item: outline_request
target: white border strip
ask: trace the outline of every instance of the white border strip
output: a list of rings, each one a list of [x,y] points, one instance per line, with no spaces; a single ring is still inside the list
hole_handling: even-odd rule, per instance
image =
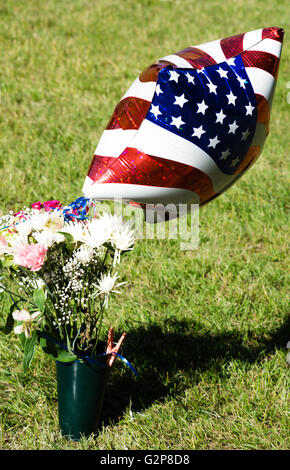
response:
[[[195,46],[197,48],[202,50],[212,57],[216,62],[217,63],[223,62],[227,60],[225,55],[221,47],[221,45],[220,40],[216,40],[214,41],[213,41],[202,44]]]
[[[244,51],[252,47],[261,41],[262,41],[262,35],[263,29],[260,29],[249,32],[246,32],[243,39],[243,49]]]
[[[118,157],[122,153],[125,148],[129,146],[134,137],[135,137],[138,130],[133,129],[133,130],[129,129],[125,130],[121,129],[114,129],[110,130],[104,130],[99,142],[95,151],[95,155],[107,157]]]
[[[193,67],[187,60],[177,55],[173,54],[161,58],[161,59],[158,60],[161,61],[163,60],[171,63],[181,68],[190,68],[192,69]]]
[[[248,49],[248,50],[253,51],[257,51],[266,52],[276,56],[278,58],[280,58],[281,54],[282,47],[282,43],[279,42],[275,40],[273,40],[269,38],[265,38],[265,39]]]
[[[245,69],[247,73],[253,88],[254,93],[264,96],[270,103],[272,98],[275,86],[275,78],[268,72],[262,69],[255,67],[246,67]]]
[[[155,91],[156,83],[155,81],[143,82],[141,82],[139,78],[138,76],[135,80],[121,99],[121,100],[128,97],[134,97],[143,99],[147,101],[151,102]]]
[[[82,190],[85,197],[94,199],[103,200],[123,199],[125,201],[132,201],[146,203],[170,203],[168,202],[177,203],[192,203],[199,204],[200,200],[199,196],[192,191],[184,189],[151,186],[135,184],[109,183],[103,183],[101,184],[95,183],[87,176]]]

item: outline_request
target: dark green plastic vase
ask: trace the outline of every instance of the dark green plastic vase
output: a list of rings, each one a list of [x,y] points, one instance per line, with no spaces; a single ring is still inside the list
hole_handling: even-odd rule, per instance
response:
[[[88,436],[96,430],[102,406],[108,371],[105,356],[89,357],[88,360],[81,361],[77,360],[69,363],[60,362],[56,361],[59,424],[61,432],[63,435],[77,441],[83,436]]]

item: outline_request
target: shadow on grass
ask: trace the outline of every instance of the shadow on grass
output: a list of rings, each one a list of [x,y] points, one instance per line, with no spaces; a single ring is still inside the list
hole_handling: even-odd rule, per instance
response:
[[[277,330],[264,335],[249,331],[247,335],[246,346],[239,331],[217,334],[213,334],[194,322],[169,320],[163,330],[158,324],[131,330],[127,337],[122,353],[132,364],[138,372],[138,379],[134,376],[130,369],[118,361],[112,370],[106,392],[100,424],[108,425],[119,421],[126,409],[140,412],[150,406],[154,401],[163,399],[167,396],[180,393],[184,388],[199,383],[200,372],[209,371],[215,376],[224,374],[224,365],[234,359],[249,364],[263,360],[266,355],[272,352],[277,348],[284,347],[289,339],[290,319]]]

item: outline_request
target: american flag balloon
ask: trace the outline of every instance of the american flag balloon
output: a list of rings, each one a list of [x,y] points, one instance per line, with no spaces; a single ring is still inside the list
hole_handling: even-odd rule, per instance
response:
[[[83,192],[86,197],[100,200],[117,198],[142,204],[193,203],[203,205],[222,193],[251,167],[260,154],[269,130],[270,111],[277,77],[284,31],[280,28],[270,27],[190,47],[160,59],[140,74],[119,102],[98,144],[83,187]]]

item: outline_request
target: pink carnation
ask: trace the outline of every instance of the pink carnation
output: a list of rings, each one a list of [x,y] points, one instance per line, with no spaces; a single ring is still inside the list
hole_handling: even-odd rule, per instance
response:
[[[44,245],[40,244],[33,244],[29,245],[22,245],[18,250],[14,257],[14,262],[19,265],[28,268],[32,271],[38,271],[41,269],[46,257],[47,249]]]
[[[31,204],[31,206],[32,208],[40,210],[42,208],[42,204],[39,200],[38,202]]]
[[[48,212],[52,210],[53,209],[60,208],[61,206],[61,205],[60,201],[56,200],[52,200],[50,201],[46,201],[42,203],[39,201],[35,203],[31,204],[31,207],[38,210],[42,209],[42,207]]]
[[[61,207],[61,205],[60,201],[56,200],[50,200],[52,201],[47,201],[43,203],[43,207],[44,207],[46,211],[51,211],[49,210],[55,209]]]
[[[5,253],[7,251],[8,245],[6,240],[1,234],[0,237],[0,255]]]

